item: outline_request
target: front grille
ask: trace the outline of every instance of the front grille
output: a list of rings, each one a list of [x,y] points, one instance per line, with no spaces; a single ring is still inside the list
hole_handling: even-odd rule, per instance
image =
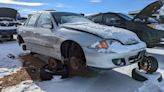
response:
[[[5,23],[0,23],[0,26],[7,27],[16,25],[15,24],[15,23],[3,24]]]

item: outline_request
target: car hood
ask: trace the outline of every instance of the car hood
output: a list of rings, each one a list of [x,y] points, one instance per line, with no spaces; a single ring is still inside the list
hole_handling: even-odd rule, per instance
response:
[[[69,23],[61,25],[61,27],[74,29],[74,30],[87,32],[90,33],[97,35],[105,39],[114,39],[119,41],[124,44],[134,44],[139,42],[140,40],[135,33],[132,32],[125,29],[115,27],[111,26],[111,27],[109,26],[101,25],[94,23],[90,22],[92,23]]]
[[[134,19],[138,18],[142,19],[146,19],[152,16],[152,14],[156,13],[157,11],[158,10],[162,7],[164,2],[161,0],[157,0],[159,1],[156,1],[152,3],[147,6],[137,14],[134,18]]]
[[[2,17],[6,18],[4,17],[16,19],[17,15],[17,10],[9,8],[0,8],[0,14],[1,12],[0,17],[1,19],[1,17],[4,18]]]

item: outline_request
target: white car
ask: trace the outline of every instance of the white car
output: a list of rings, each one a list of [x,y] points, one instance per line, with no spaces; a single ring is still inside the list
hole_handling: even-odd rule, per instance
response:
[[[125,29],[114,27],[110,27],[94,23],[89,20],[78,14],[66,12],[48,11],[43,11],[43,12],[31,15],[27,20],[24,26],[18,27],[18,43],[22,46],[24,50],[29,50],[34,53],[37,53],[48,56],[51,58],[49,61],[50,66],[55,66],[56,61],[60,61],[65,64],[73,71],[78,71],[82,69],[87,66],[96,68],[101,69],[110,69],[123,66],[130,65],[137,62],[141,61],[145,54],[146,44],[139,39],[136,34],[132,32]]]

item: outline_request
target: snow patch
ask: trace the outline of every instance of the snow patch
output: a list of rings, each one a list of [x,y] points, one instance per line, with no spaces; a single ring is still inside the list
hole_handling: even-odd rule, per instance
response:
[[[160,83],[157,81],[147,80],[149,81],[144,82],[143,85],[144,86],[142,86],[135,91],[136,92],[164,92],[164,81]]]
[[[0,78],[4,78],[2,77],[9,75],[13,73],[15,73],[22,68],[22,64],[19,59],[18,56],[21,52],[21,50],[20,50],[18,45],[16,44],[11,44],[11,42],[9,46],[7,42],[6,44],[1,44],[0,47],[1,52],[0,53]],[[11,53],[10,56],[11,54],[14,55],[15,58],[10,58],[8,57],[9,53]]]
[[[2,92],[46,92],[42,90],[40,90],[42,89],[33,82],[34,81],[28,80],[26,81],[24,81],[19,84],[15,86],[6,88],[7,89],[2,89]]]

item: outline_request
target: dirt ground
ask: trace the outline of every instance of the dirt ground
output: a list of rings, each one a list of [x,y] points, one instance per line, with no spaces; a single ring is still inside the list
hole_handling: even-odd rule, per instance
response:
[[[45,63],[41,60],[38,58],[31,55],[27,55],[19,57],[22,59],[23,64],[23,68],[16,73],[15,73],[11,75],[5,76],[4,78],[0,79],[0,81],[3,81],[2,85],[1,83],[0,86],[1,88],[0,89],[3,88],[4,88],[18,84],[22,82],[22,81],[29,80],[40,81],[39,75],[40,69],[41,67],[45,65]]]
[[[29,80],[37,81],[41,81],[40,76],[40,70],[45,64],[45,62],[40,59],[37,56],[33,55],[28,54],[30,55],[25,55],[20,57],[22,60],[23,65],[22,69],[11,75],[5,76],[4,78],[0,79],[0,81],[4,81],[0,84],[0,92],[1,92],[1,89],[4,88],[16,85],[22,82],[22,81]],[[89,69],[86,69],[83,73],[77,74],[80,76],[87,77],[91,77],[99,75],[97,74],[98,73]],[[74,75],[69,76],[72,77],[76,75]]]

